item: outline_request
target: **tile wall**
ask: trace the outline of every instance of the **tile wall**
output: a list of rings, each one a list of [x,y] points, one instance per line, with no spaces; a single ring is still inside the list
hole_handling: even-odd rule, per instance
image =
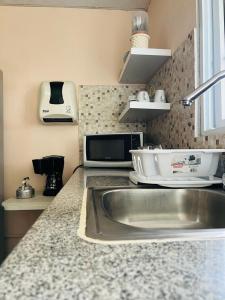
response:
[[[146,132],[147,126],[146,122],[140,123],[119,123],[118,118],[120,114],[125,106],[128,100],[128,96],[132,94],[136,94],[141,89],[145,88],[145,85],[130,85],[108,86],[94,86],[84,85],[79,87],[79,133],[80,155],[80,159],[82,158],[83,148],[83,143],[82,143],[84,134],[108,133],[115,132],[122,132],[141,131]]]
[[[164,89],[166,92],[167,100],[171,105],[171,111],[148,123],[148,135],[157,143],[161,143],[164,147],[173,148],[223,148],[225,145],[225,134],[223,135],[201,136],[197,138],[195,136],[195,104],[190,108],[184,108],[179,102],[182,98],[184,96],[193,91],[195,84],[195,46],[194,31],[192,31],[184,42],[174,53],[171,59],[165,64],[162,67],[155,75],[149,84],[156,89]]]
[[[164,89],[166,92],[167,101],[172,104],[170,112],[158,117],[147,124],[145,122],[139,123],[119,123],[118,118],[121,112],[127,103],[129,95],[135,94],[140,90],[147,87],[144,85],[138,85],[96,86],[84,85],[79,87],[79,133],[80,155],[80,160],[82,160],[83,150],[83,135],[89,133],[95,134],[96,133],[139,131],[147,132],[149,141],[162,145],[167,148],[221,148],[225,147],[225,135],[215,135],[195,137],[195,105],[193,104],[191,108],[183,108],[179,101],[195,88],[195,43],[194,32],[193,30],[182,44],[174,53],[171,59],[168,60],[155,75],[149,84],[147,88],[152,86],[156,89]]]

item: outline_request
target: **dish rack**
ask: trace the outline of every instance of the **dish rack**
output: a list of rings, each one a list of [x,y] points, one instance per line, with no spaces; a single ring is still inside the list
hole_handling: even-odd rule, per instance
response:
[[[222,183],[222,179],[214,176],[217,170],[220,154],[225,152],[225,149],[173,149],[167,150],[157,149],[151,150],[145,149],[143,150],[131,150],[134,172],[130,172],[130,180],[135,183],[140,183],[157,184],[169,187],[203,187]]]

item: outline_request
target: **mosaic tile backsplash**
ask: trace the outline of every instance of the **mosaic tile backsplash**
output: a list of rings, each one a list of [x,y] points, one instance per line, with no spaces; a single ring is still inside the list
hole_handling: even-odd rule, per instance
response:
[[[82,158],[83,146],[83,138],[84,134],[108,133],[117,132],[122,132],[141,131],[146,132],[147,126],[146,122],[140,123],[119,123],[118,118],[120,114],[125,106],[128,100],[128,96],[136,93],[140,90],[144,89],[146,85],[131,85],[109,86],[92,86],[84,85],[79,88],[79,134],[80,154],[80,158]]]
[[[155,119],[148,123],[148,133],[154,142],[162,144],[165,148],[223,148],[225,145],[225,135],[219,135],[201,136],[195,139],[195,109],[194,104],[189,108],[184,108],[179,102],[182,98],[184,96],[192,92],[195,86],[195,48],[194,31],[192,31],[182,45],[176,50],[171,59],[167,61],[155,75],[149,84],[156,89],[165,89],[167,100],[171,105],[171,111]]]
[[[154,89],[165,89],[167,101],[172,104],[170,112],[160,116],[147,124],[145,122],[139,123],[119,123],[118,118],[121,112],[127,103],[129,95],[135,94],[140,90],[145,89],[146,85],[89,86],[91,85],[84,85],[79,87],[79,133],[80,155],[80,160],[82,163],[83,151],[83,138],[84,134],[139,131],[147,132],[148,137],[148,141],[158,144],[162,144],[163,148],[225,148],[225,134],[195,137],[195,107],[194,103],[190,108],[184,108],[179,101],[186,95],[193,91],[195,87],[195,46],[194,31],[192,31],[184,42],[174,53],[171,59],[167,61],[155,75],[149,84],[147,88],[154,87]]]

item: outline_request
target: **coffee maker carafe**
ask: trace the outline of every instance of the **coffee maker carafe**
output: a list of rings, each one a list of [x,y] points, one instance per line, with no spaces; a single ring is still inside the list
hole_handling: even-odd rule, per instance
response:
[[[32,160],[33,164],[34,171],[36,174],[47,175],[45,189],[43,193],[43,195],[48,196],[54,196],[60,191],[63,186],[62,176],[64,167],[64,158],[63,156],[59,156],[51,155],[53,156],[48,156],[41,158],[43,159],[38,159]]]

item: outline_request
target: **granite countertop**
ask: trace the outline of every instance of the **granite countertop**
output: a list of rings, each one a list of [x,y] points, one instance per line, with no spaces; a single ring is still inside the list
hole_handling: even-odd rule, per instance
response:
[[[206,299],[225,300],[225,240],[217,240],[147,243],[120,245],[100,245],[86,242],[78,237],[77,233],[84,186],[84,182],[99,184],[103,183],[128,185],[128,181],[125,177],[110,179],[112,177],[91,177],[85,180],[83,170],[79,169],[72,177],[14,250],[8,257],[0,268],[0,299],[72,299],[87,300],[92,299],[109,300],[124,299],[128,300],[147,299]]]

